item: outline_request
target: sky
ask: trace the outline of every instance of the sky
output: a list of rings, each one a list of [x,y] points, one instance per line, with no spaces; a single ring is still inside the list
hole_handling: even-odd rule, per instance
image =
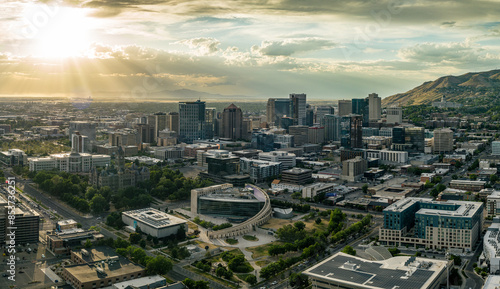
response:
[[[181,95],[186,99],[209,95],[248,101],[287,96],[291,93],[307,93],[308,99],[325,100],[360,98],[374,92],[383,97],[406,91],[425,82],[442,76],[497,69],[500,65],[500,1],[380,0],[256,0],[209,0],[98,0],[20,1],[0,0],[0,96],[36,96],[87,97],[123,100],[175,100]]]

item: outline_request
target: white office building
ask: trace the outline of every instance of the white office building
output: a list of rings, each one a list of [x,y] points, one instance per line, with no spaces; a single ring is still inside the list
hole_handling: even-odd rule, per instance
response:
[[[178,230],[183,227],[186,233],[188,230],[187,221],[152,208],[145,208],[141,209],[128,211],[122,213],[122,221],[134,230],[140,229],[141,231],[154,237],[161,238],[177,234]]]
[[[402,108],[400,107],[391,107],[387,108],[387,113],[386,120],[388,124],[400,124],[402,123],[403,115]]]
[[[282,163],[278,162],[271,162],[260,160],[246,158],[242,157],[244,158],[240,158],[240,172],[249,174],[252,181],[257,182],[261,182],[270,177],[276,177],[281,174],[282,168]]]
[[[29,171],[36,171],[57,169],[57,170],[71,173],[86,172],[90,172],[92,167],[105,167],[110,165],[111,156],[107,155],[93,155],[85,153],[62,153],[60,154],[53,154],[48,157],[40,158],[32,158],[28,159],[29,167]]]
[[[282,163],[282,168],[285,169],[292,168],[296,166],[296,156],[295,154],[282,151],[274,151],[272,152],[265,152],[259,153],[259,160],[261,160],[271,162],[278,162]]]
[[[399,151],[381,150],[380,153],[380,161],[382,164],[393,165],[403,165],[408,163],[409,159],[408,152],[404,151]]]

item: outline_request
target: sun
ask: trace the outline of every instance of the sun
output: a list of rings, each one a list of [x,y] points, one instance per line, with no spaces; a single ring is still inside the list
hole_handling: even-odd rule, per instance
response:
[[[56,15],[51,16],[45,25],[39,29],[39,32],[36,38],[36,44],[34,54],[41,57],[60,58],[76,56],[82,53],[89,46],[89,33],[92,26],[92,19],[86,16],[85,9],[77,8],[69,8],[65,7],[59,9]]]

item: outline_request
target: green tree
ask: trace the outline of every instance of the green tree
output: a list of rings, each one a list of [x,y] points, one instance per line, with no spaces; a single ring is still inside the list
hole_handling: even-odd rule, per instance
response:
[[[131,233],[129,237],[129,240],[131,244],[138,244],[141,239],[141,235],[138,233]]]
[[[316,224],[320,224],[322,221],[322,219],[318,217],[315,221]]]
[[[254,285],[257,283],[257,279],[255,275],[247,275],[247,277],[245,279],[246,282],[253,286]]]
[[[89,248],[91,248],[93,244],[92,243],[90,239],[87,239],[85,243],[84,242],[84,247],[88,249]]]
[[[149,260],[146,264],[146,269],[148,273],[148,274],[153,275],[163,275],[170,271],[173,267],[173,265],[171,261],[163,256],[159,255]]]
[[[346,246],[342,249],[342,252],[347,254],[355,256],[356,254],[356,250],[352,249],[354,248],[352,247],[348,245]]]
[[[146,240],[142,239],[139,241],[139,246],[142,248],[146,248]]]
[[[362,187],[363,194],[366,195],[368,194],[368,188],[369,188],[368,184],[364,184]]]
[[[94,195],[90,202],[90,208],[94,214],[98,214],[103,212],[109,210],[109,203],[102,195],[98,194],[97,194],[95,195]]]

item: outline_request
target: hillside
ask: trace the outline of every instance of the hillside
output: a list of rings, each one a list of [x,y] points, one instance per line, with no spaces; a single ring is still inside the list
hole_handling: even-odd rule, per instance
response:
[[[458,76],[444,76],[432,81],[425,82],[421,85],[407,92],[394,95],[387,97],[382,100],[384,106],[399,105],[415,105],[426,104],[440,100],[444,94],[448,101],[455,101],[462,102],[469,98],[485,95],[500,95],[500,70],[491,70],[491,71],[472,73],[468,73]]]

